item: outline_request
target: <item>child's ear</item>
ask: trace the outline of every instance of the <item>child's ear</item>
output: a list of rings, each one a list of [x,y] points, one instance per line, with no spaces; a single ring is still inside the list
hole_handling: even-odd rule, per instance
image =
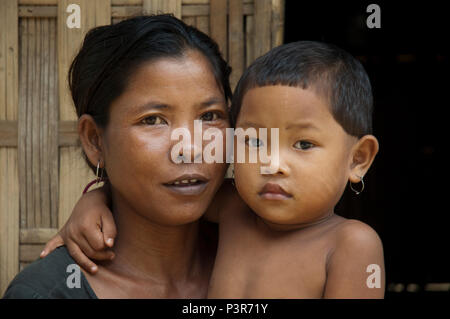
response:
[[[358,141],[353,147],[352,151],[351,158],[350,174],[349,179],[352,183],[357,183],[361,181],[361,177],[365,176],[373,161],[378,151],[379,147],[378,141],[375,136],[371,135],[366,135],[361,138]]]
[[[91,164],[95,167],[100,160],[101,167],[103,162],[102,139],[101,131],[95,122],[92,116],[87,114],[83,114],[78,121],[78,131],[81,144],[86,155]]]

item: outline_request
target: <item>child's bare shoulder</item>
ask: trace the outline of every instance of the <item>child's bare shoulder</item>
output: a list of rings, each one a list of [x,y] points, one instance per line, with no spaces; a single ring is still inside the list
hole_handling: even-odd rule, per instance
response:
[[[327,275],[326,284],[324,295],[325,298],[382,298],[384,294],[385,277],[383,249],[381,240],[375,230],[365,223],[355,220],[346,220],[339,224],[336,230],[334,248],[327,257],[326,271]],[[373,289],[367,284],[368,274],[372,270],[376,272],[376,287],[382,289]]]
[[[369,250],[376,249],[374,250],[382,249],[382,243],[380,237],[374,229],[368,225],[360,221],[352,219],[346,219],[337,225],[335,232],[335,242],[336,244],[335,249],[344,249],[348,251],[356,252],[360,252],[365,250]]]

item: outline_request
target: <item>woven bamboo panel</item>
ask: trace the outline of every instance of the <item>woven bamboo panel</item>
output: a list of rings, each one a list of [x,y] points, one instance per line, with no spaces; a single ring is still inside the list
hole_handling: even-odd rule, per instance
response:
[[[116,23],[126,18],[142,14],[171,13],[215,39],[233,69],[231,80],[233,89],[245,68],[257,57],[283,42],[284,0],[47,0],[0,0],[0,295],[17,272],[38,257],[44,243],[49,240],[66,221],[85,184],[94,177],[83,160],[76,130],[76,116],[67,85],[67,74],[68,68],[86,32],[94,26]],[[81,11],[81,27],[70,29],[66,26],[68,4],[79,4]]]

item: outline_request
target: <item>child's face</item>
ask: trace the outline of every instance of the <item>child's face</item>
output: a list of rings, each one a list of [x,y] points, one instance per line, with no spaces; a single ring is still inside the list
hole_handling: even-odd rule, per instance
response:
[[[234,163],[236,187],[239,193],[252,210],[267,222],[278,225],[303,225],[318,221],[330,215],[346,187],[351,169],[351,157],[352,149],[358,139],[347,134],[332,116],[328,102],[311,90],[285,86],[266,86],[252,89],[245,94],[236,126],[245,129],[253,126],[258,132],[258,128],[268,128],[268,138],[266,146],[270,152],[270,128],[279,128],[279,169],[273,174],[260,174],[260,167],[269,165],[262,163]],[[258,144],[246,142],[246,153],[251,148]],[[284,192],[279,190],[276,185],[280,186]]]

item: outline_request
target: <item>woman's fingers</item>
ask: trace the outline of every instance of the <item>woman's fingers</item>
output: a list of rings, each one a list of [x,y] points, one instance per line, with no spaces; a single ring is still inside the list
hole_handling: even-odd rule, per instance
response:
[[[43,251],[41,252],[40,257],[40,258],[44,258],[46,256],[55,249],[60,246],[64,245],[64,242],[60,234],[58,233],[49,240],[46,244]]]
[[[102,226],[103,238],[104,242],[107,246],[111,248],[113,246],[115,237],[116,237],[117,232],[113,216],[109,211],[107,212],[102,214],[101,216]]]

